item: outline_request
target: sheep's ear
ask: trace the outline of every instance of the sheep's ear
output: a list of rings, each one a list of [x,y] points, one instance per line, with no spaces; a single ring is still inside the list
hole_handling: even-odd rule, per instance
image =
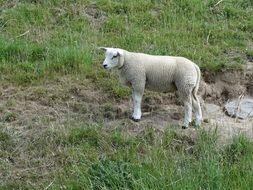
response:
[[[117,52],[117,56],[121,56],[120,52]]]
[[[107,48],[105,47],[99,47],[99,49],[104,51],[105,53],[107,50]]]

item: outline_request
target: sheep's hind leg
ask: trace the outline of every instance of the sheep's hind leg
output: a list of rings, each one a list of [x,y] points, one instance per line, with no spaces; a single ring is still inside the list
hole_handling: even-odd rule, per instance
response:
[[[141,93],[133,92],[132,99],[133,97],[134,111],[132,116],[132,120],[136,122],[140,121],[141,117],[141,107],[142,95]]]
[[[189,127],[189,123],[191,122],[192,118],[192,100],[190,92],[189,94],[185,95],[183,99],[184,101],[184,113],[185,111],[184,122],[182,128],[185,129]]]
[[[199,97],[194,97],[193,95],[192,101],[193,105],[192,103],[193,107],[193,111],[196,117],[196,119],[195,126],[198,127],[201,125],[202,119],[202,113],[199,99],[197,98]]]

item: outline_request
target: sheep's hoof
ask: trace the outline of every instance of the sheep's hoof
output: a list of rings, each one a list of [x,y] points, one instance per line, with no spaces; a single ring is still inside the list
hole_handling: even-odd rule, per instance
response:
[[[189,127],[185,126],[182,126],[182,129],[187,129]]]
[[[139,122],[140,120],[141,119],[136,119],[133,117],[131,117],[132,120],[136,122]]]

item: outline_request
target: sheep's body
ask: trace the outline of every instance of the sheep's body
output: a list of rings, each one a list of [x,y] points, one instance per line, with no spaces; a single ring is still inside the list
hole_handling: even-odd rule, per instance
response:
[[[143,86],[142,82],[145,82],[145,88],[150,90],[164,92],[170,92],[175,90],[175,87],[180,88],[185,88],[183,85],[195,86],[197,79],[197,74],[196,65],[188,59],[180,57],[162,56],[154,56],[145,54],[137,53],[132,53],[124,51],[124,66],[120,70],[119,75],[121,80],[127,83],[135,82],[141,86]],[[142,80],[145,79],[145,81]]]
[[[133,117],[134,120],[139,120],[141,117],[141,101],[145,88],[151,90],[161,92],[171,92],[177,90],[184,103],[185,109],[185,117],[183,126],[187,127],[191,121],[192,107],[193,105],[193,110],[196,114],[196,121],[197,125],[200,125],[202,118],[202,114],[199,101],[196,94],[197,92],[200,80],[200,72],[199,68],[196,64],[191,61],[187,59],[182,57],[164,56],[156,56],[140,53],[135,53],[120,49],[106,48],[107,56],[114,55],[116,50],[118,56],[118,60],[116,61],[121,82],[126,85],[131,85],[133,89],[134,110]],[[104,64],[108,65],[111,59],[105,59]]]

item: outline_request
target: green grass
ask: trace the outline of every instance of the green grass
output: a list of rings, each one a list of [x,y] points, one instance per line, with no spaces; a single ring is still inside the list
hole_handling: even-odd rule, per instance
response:
[[[23,1],[13,2],[1,1],[0,34],[0,70],[1,78],[20,83],[31,83],[42,78],[58,74],[80,73],[87,75],[96,75],[97,70],[101,70],[100,66],[103,56],[95,47],[102,46],[120,47],[132,51],[137,51],[154,54],[185,56],[196,62],[203,70],[216,71],[223,69],[239,69],[246,60],[252,50],[247,47],[248,42],[252,42],[253,22],[252,18],[253,10],[252,0],[223,1],[217,5],[214,0],[204,1],[199,0],[189,1],[184,0],[176,1],[160,1],[144,0],[138,1],[128,0],[124,2],[113,0],[92,1],[88,0],[68,1]],[[102,81],[100,76],[95,80]]]
[[[163,134],[157,132],[152,128],[148,128],[134,136],[126,134],[121,131],[107,132],[104,128],[99,125],[83,125],[77,128],[54,131],[49,129],[38,135],[28,138],[25,144],[21,145],[13,142],[11,146],[22,148],[22,150],[5,149],[5,154],[1,157],[11,160],[14,155],[25,155],[32,158],[31,160],[19,160],[14,157],[13,164],[19,161],[21,169],[24,164],[29,164],[30,168],[19,174],[20,178],[14,181],[10,179],[1,182],[1,189],[43,189],[50,185],[50,189],[160,189],[250,189],[252,186],[252,179],[253,170],[252,166],[253,144],[248,139],[243,136],[234,137],[232,142],[225,146],[221,146],[217,141],[217,134],[214,132],[207,132],[199,130],[195,139],[192,139],[187,136],[175,132],[173,127],[168,128]],[[8,131],[0,134],[0,142],[6,142],[11,140],[11,136],[7,135]],[[10,164],[2,168],[2,171],[7,172],[12,163],[9,160]],[[48,164],[50,167],[44,169]]]
[[[30,85],[47,79],[56,78],[62,75],[82,75],[112,97],[121,99],[129,96],[130,90],[121,86],[114,74],[103,70],[101,64],[104,54],[96,49],[100,46],[120,47],[128,50],[154,54],[184,56],[194,60],[204,70],[211,72],[216,72],[227,69],[239,69],[248,60],[252,61],[253,53],[252,47],[253,35],[253,0],[229,0],[220,2],[212,0],[169,0],[142,0],[136,1],[102,0],[98,1],[84,0],[30,0],[10,1],[0,0],[0,84]],[[91,125],[81,123],[73,118],[69,118],[70,123],[48,121],[44,115],[45,120],[38,124],[33,120],[22,128],[12,129],[11,124],[20,118],[15,112],[5,110],[5,107],[12,108],[22,100],[12,100],[11,96],[8,104],[0,106],[0,189],[152,189],[251,189],[253,185],[252,179],[253,171],[253,143],[243,136],[234,137],[233,142],[227,145],[221,146],[217,141],[217,133],[198,130],[197,137],[193,139],[187,136],[178,134],[172,126],[163,133],[159,133],[152,128],[147,126],[143,131],[132,135],[125,132],[122,126],[116,126],[113,132],[101,124]],[[100,107],[102,113],[109,117],[111,112],[116,112],[109,103]],[[36,93],[36,99],[40,99],[47,95],[45,89],[38,89]]]

